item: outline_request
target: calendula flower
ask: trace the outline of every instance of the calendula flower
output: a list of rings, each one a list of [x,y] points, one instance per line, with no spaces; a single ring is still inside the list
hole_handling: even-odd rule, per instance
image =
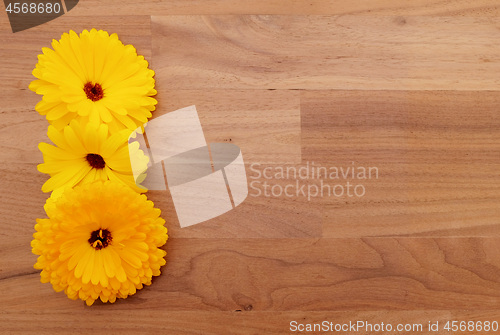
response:
[[[59,130],[77,117],[96,123],[104,122],[108,125],[111,132],[127,128],[133,130],[145,123],[155,108],[157,102],[152,96],[156,94],[154,77],[154,71],[148,68],[148,63],[143,56],[138,56],[134,47],[130,45],[124,45],[115,34],[110,35],[105,31],[93,29],[89,31],[85,30],[79,35],[72,31],[63,34],[59,41],[52,40],[52,48],[43,48],[33,73],[37,79],[30,84],[29,88],[38,94],[43,95],[43,99],[34,107],[42,115],[46,115],[47,120]]]
[[[135,168],[142,166],[141,171],[145,171],[149,160],[139,148],[139,142],[128,143],[128,139],[131,132],[127,130],[123,130],[110,135],[108,130],[108,126],[104,124],[97,125],[89,122],[83,125],[78,120],[74,120],[60,131],[51,125],[48,129],[48,136],[55,146],[45,143],[40,143],[39,148],[43,154],[44,163],[38,165],[38,170],[51,176],[42,186],[42,192],[56,191],[59,195],[65,188],[81,184],[86,184],[99,180],[103,181],[108,180],[116,181],[127,185],[138,192],[146,192],[145,188],[137,186],[146,175],[141,175],[139,179],[135,180],[130,161],[131,157],[134,161]]]
[[[34,267],[41,270],[41,283],[51,283],[55,291],[64,291],[68,297],[75,300],[79,298],[85,301],[87,305],[92,305],[97,298],[104,302],[115,302],[116,298],[124,298],[135,293],[145,285],[150,285],[152,277],[160,275],[160,267],[164,265],[166,252],[158,248],[166,243],[168,235],[159,211],[146,197],[119,183],[108,181],[77,186],[73,189],[68,189],[56,200],[46,201],[45,210],[49,219],[38,219],[35,229],[34,239],[31,244],[33,253],[39,256]]]

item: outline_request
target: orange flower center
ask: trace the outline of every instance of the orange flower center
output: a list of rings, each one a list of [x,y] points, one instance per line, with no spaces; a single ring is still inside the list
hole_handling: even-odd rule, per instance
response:
[[[97,250],[100,250],[107,247],[112,240],[112,237],[110,232],[106,229],[100,229],[92,232],[90,237],[88,241],[93,248]]]
[[[89,164],[92,168],[99,169],[103,169],[105,166],[105,162],[102,156],[98,154],[94,154],[92,153],[86,156],[86,159]]]
[[[84,85],[84,91],[86,95],[89,100],[96,101],[100,100],[104,97],[104,93],[102,88],[100,84],[96,83],[97,84],[91,84],[93,83],[89,82]]]

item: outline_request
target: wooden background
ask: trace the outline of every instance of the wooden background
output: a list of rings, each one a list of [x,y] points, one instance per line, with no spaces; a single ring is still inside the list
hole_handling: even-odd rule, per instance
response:
[[[289,322],[345,322],[363,320],[375,323],[422,323],[452,320],[500,320],[500,1],[392,0],[225,0],[117,1],[83,0],[68,14],[40,26],[13,34],[5,14],[0,14],[0,310],[0,334],[97,334],[289,334]],[[39,280],[30,246],[35,218],[44,217],[43,205],[47,196],[40,189],[46,177],[35,169],[42,159],[36,144],[46,140],[46,121],[33,110],[39,97],[27,89],[38,52],[69,29],[77,31],[94,27],[118,33],[123,43],[132,44],[148,59],[156,73],[159,105],[155,116],[196,103],[208,142],[231,142],[240,146],[247,164],[259,162],[261,167],[300,166],[310,161],[326,166],[348,166],[352,163],[379,167],[379,179],[366,182],[367,195],[361,198],[250,197],[234,211],[200,225],[180,229],[168,192],[152,191],[147,195],[161,208],[169,230],[167,265],[151,285],[126,300],[86,307],[83,302],[72,301]]]

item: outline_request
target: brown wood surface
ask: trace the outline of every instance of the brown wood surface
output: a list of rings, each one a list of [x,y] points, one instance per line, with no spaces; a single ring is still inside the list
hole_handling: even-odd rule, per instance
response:
[[[346,14],[369,15],[413,15],[458,16],[496,17],[500,14],[498,1],[490,0],[478,0],[474,1],[462,0],[419,0],[411,1],[377,0],[354,0],[260,0],[251,1],[243,0],[151,0],[139,1],[127,0],[123,1],[117,0],[102,1],[98,0],[88,0],[83,2],[72,11],[73,15],[89,14],[100,15],[110,10],[119,15],[189,15],[194,14],[198,15],[215,14],[270,14],[293,15],[329,15]]]
[[[0,334],[288,334],[291,320],[309,324],[326,320],[339,323],[362,320],[374,323],[445,323],[450,320],[500,321],[500,111],[499,74],[500,2],[420,0],[409,2],[390,0],[365,1],[331,0],[252,1],[236,0],[111,1],[83,0],[70,13],[40,26],[13,35],[5,14],[0,15],[0,172]],[[86,307],[83,302],[70,300],[41,281],[30,246],[36,218],[44,217],[43,205],[48,195],[40,191],[46,177],[35,169],[42,159],[36,144],[46,140],[46,120],[33,109],[40,97],[27,89],[38,52],[64,32],[95,27],[118,33],[123,42],[134,45],[156,72],[159,105],[154,117],[196,103],[208,142],[231,142],[242,148],[249,180],[265,181],[250,168],[252,163],[259,163],[258,171],[284,166],[300,168],[309,163],[325,166],[377,166],[380,178],[362,181],[367,193],[361,198],[261,196],[250,195],[237,209],[197,226],[180,229],[169,192],[151,191],[147,194],[162,211],[169,233],[167,264],[152,285],[123,301]],[[271,181],[282,187],[294,181],[293,177]],[[317,178],[307,183],[319,186]]]
[[[500,61],[497,56],[500,50],[493,37],[498,34],[498,23],[492,19],[469,17],[390,16],[330,15],[313,16],[287,15],[232,15],[153,16],[152,21],[154,61],[158,77],[168,78],[168,89],[204,88],[245,89],[322,89],[407,90],[495,90],[500,83],[496,74],[500,69]]]

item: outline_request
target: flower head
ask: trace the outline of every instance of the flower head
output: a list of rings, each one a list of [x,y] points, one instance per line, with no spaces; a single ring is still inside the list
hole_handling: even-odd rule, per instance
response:
[[[97,299],[113,302],[118,298],[125,298],[151,282],[152,276],[160,276],[160,267],[165,264],[166,252],[158,247],[165,245],[168,235],[159,211],[145,195],[141,195],[118,183],[107,181],[78,186],[73,189],[68,189],[56,200],[49,199],[44,207],[49,219],[38,219],[35,229],[34,239],[31,244],[33,253],[39,256],[34,268],[41,269],[41,282],[50,282],[56,291],[64,291],[70,299],[80,298],[90,305]]]
[[[42,191],[47,192],[56,190],[59,195],[64,188],[96,181],[113,180],[127,185],[138,192],[143,192],[147,189],[138,186],[145,175],[135,180],[130,161],[132,156],[135,165],[140,167],[143,172],[147,167],[148,159],[140,149],[138,142],[127,143],[131,131],[123,130],[110,135],[108,131],[108,126],[104,124],[98,125],[90,122],[83,124],[74,119],[70,124],[59,131],[53,126],[48,127],[48,137],[56,146],[45,143],[40,143],[39,148],[43,154],[44,163],[38,165],[38,170],[51,176],[42,187]]]
[[[53,49],[43,48],[33,73],[37,79],[30,84],[29,88],[38,94],[43,95],[43,99],[35,107],[40,114],[46,115],[48,121],[60,130],[73,119],[80,118],[93,123],[105,122],[112,132],[127,128],[133,130],[145,123],[155,108],[157,102],[152,96],[156,94],[154,77],[154,71],[148,68],[148,63],[143,56],[138,56],[134,47],[130,45],[124,45],[115,34],[110,35],[105,31],[93,29],[89,31],[85,30],[79,35],[72,31],[63,34],[59,41],[53,40],[52,45]]]

